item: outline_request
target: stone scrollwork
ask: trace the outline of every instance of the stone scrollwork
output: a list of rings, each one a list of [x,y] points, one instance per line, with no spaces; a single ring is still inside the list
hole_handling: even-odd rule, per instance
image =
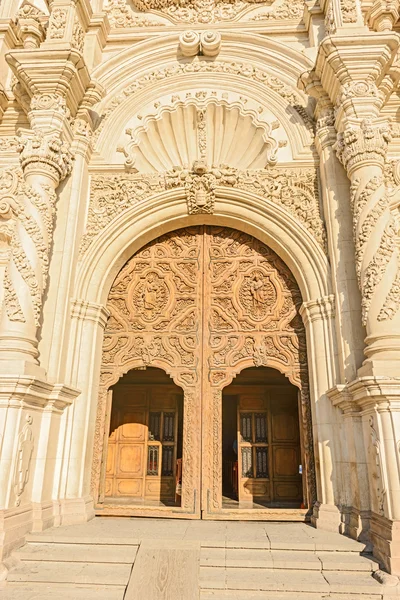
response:
[[[56,196],[54,189],[60,180],[64,178],[71,170],[72,160],[68,147],[56,136],[44,136],[36,134],[29,138],[21,138],[18,149],[21,154],[21,163],[25,173],[19,168],[3,170],[0,174],[0,198],[3,209],[0,216],[3,239],[7,242],[9,260],[6,265],[4,302],[6,316],[11,321],[24,323],[32,322],[39,327],[42,304],[42,295],[46,285],[49,265],[49,255],[52,238]],[[43,177],[40,183],[30,183],[30,173],[42,172]]]
[[[384,165],[388,144],[391,138],[390,130],[387,124],[375,123],[365,119],[358,128],[352,127],[339,134],[336,149],[337,155],[347,170],[351,179],[351,193],[350,197],[353,215],[353,228],[356,251],[356,269],[362,297],[362,324],[367,325],[372,303],[379,304],[379,308],[374,317],[380,322],[392,319],[400,309],[399,278],[400,261],[395,219],[390,210],[388,192],[385,184]],[[378,165],[375,170],[376,174],[371,173],[370,163]],[[395,269],[388,270],[389,264],[396,264]]]
[[[163,174],[125,174],[109,176],[101,175],[92,175],[90,201],[86,231],[80,250],[81,254],[86,252],[95,237],[115,218],[129,208],[169,189],[183,189],[187,200],[189,213],[210,213],[214,210],[216,186],[243,189],[283,207],[301,223],[325,250],[325,231],[318,204],[317,176],[315,169],[294,169],[275,168],[256,171],[240,171],[229,166],[209,167],[202,161],[195,161],[191,169],[176,168]]]
[[[240,18],[253,8],[260,6],[269,6],[273,0],[236,0],[232,1],[222,0],[179,0],[172,4],[166,0],[133,0],[133,4],[136,10],[142,13],[146,13],[150,12],[162,16],[175,23],[205,24],[221,22]],[[115,14],[115,5],[119,7],[119,19],[113,21],[114,26],[123,26],[122,21],[126,26],[143,25],[144,21],[134,12],[127,6],[124,0],[110,0],[106,10]],[[159,24],[153,21],[148,21],[147,25]]]

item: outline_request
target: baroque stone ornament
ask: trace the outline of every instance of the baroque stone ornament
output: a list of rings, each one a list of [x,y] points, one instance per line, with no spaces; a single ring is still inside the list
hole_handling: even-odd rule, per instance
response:
[[[306,102],[297,90],[287,84],[274,75],[247,62],[226,62],[216,60],[212,61],[201,57],[196,57],[192,62],[186,63],[176,62],[149,72],[137,78],[105,107],[102,113],[102,120],[95,132],[94,139],[98,139],[105,124],[117,108],[128,98],[140,90],[152,85],[156,82],[186,74],[190,76],[197,73],[209,73],[234,75],[246,79],[250,79],[267,87],[283,99],[301,118],[309,131],[313,133],[314,123],[306,109]]]
[[[389,206],[389,200],[383,173],[388,143],[391,139],[390,130],[387,124],[374,123],[365,119],[358,128],[352,127],[339,134],[336,149],[337,155],[346,168],[351,179],[351,202],[353,214],[353,229],[356,248],[356,269],[362,297],[362,317],[364,325],[368,325],[368,317],[373,303],[375,307],[372,318],[381,321],[392,320],[400,308],[400,297],[398,293],[398,275],[400,268],[400,261],[395,220]],[[378,165],[375,176],[370,167],[371,162]]]
[[[129,144],[116,148],[125,155],[125,166],[127,170],[143,172],[172,170],[180,165],[184,170],[197,161],[204,161],[211,167],[221,167],[225,164],[237,169],[258,169],[277,164],[279,148],[287,144],[287,140],[277,141],[275,131],[281,128],[279,121],[269,122],[262,117],[255,107],[247,107],[246,99],[242,97],[228,99],[226,94],[218,98],[216,93],[201,91],[187,92],[183,100],[180,95],[174,96],[168,106],[158,103],[156,112],[141,118],[139,127],[126,129],[126,133],[130,138]],[[182,136],[170,135],[174,128],[183,132]],[[262,111],[262,107],[257,108]]]
[[[18,437],[18,446],[14,472],[14,491],[16,499],[15,502],[15,506],[19,506],[21,502],[21,498],[29,479],[29,475],[32,456],[34,446],[32,426],[33,420],[32,415],[27,415],[25,424]]]
[[[212,512],[221,510],[222,488],[222,389],[242,370],[250,366],[269,366],[282,372],[300,389],[302,436],[308,504],[312,505],[316,494],[306,347],[304,327],[298,312],[302,299],[294,278],[282,261],[265,245],[248,235],[232,229],[200,226],[175,231],[162,236],[138,251],[123,267],[112,285],[107,302],[108,319],[104,336],[97,418],[95,431],[92,491],[95,498],[99,497],[102,455],[107,451],[106,415],[111,409],[111,388],[123,374],[133,368],[158,367],[167,372],[184,391],[183,450],[183,489],[182,510],[192,511],[199,472],[201,414],[206,415],[203,451],[209,458],[207,473]],[[200,387],[203,379],[206,388]]]
[[[67,146],[56,136],[45,136],[36,134],[29,138],[20,138],[18,149],[21,155],[21,163],[25,173],[26,180],[20,168],[2,171],[0,175],[0,196],[10,209],[4,213],[8,218],[6,224],[9,233],[9,261],[6,267],[4,300],[5,308],[4,314],[10,321],[23,323],[32,322],[38,327],[40,323],[42,296],[47,281],[49,262],[49,255],[52,238],[56,196],[53,188],[70,172],[72,165],[72,158]],[[29,182],[29,175],[42,172],[42,180],[33,187]],[[43,175],[49,179],[47,184],[43,179]]]
[[[326,250],[326,234],[320,213],[318,200],[317,175],[315,169],[309,168],[291,169],[277,168],[242,172],[229,167],[209,168],[203,161],[197,161],[191,170],[179,168],[174,169],[164,174],[125,174],[108,176],[102,175],[93,175],[91,182],[90,200],[86,230],[80,249],[81,254],[85,253],[98,234],[106,228],[108,224],[122,213],[137,204],[156,196],[166,189],[183,188],[187,200],[189,213],[212,213],[215,205],[215,190],[219,186],[233,187],[251,192],[283,207],[310,232],[321,246]]]
[[[123,0],[110,0],[106,10],[111,12],[118,5],[120,13],[120,18],[118,26],[122,26],[122,14],[124,26],[142,25],[144,20],[140,18],[140,12],[144,13],[150,12],[154,14],[159,15],[174,23],[204,24],[221,22],[243,18],[249,12],[256,7],[261,6],[269,6],[272,0],[237,0],[230,2],[223,0],[180,0],[172,5],[166,0],[133,0],[133,4],[138,13],[132,11]],[[148,20],[147,26],[156,23]]]

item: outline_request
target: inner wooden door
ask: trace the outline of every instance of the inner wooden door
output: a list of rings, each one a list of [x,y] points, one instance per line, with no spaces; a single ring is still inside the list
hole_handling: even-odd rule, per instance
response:
[[[117,499],[127,498],[131,500],[175,503],[180,499],[176,499],[178,451],[178,424],[180,416],[181,395],[175,386],[119,384],[115,386],[111,417],[106,470],[105,497]]]
[[[286,507],[297,508],[301,506],[303,498],[301,456],[297,390],[292,386],[276,387],[267,385],[262,387],[253,386],[239,387],[231,386],[230,393],[236,391],[238,395],[226,397],[237,409],[237,480],[236,486],[239,505],[244,508],[259,504],[271,507]]]

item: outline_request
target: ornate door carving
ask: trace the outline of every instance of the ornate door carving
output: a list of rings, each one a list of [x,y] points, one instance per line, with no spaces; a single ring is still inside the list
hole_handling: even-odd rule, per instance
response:
[[[310,505],[315,497],[315,483],[312,450],[311,420],[304,327],[298,312],[302,299],[293,275],[275,253],[255,238],[233,229],[204,226],[179,230],[158,238],[132,257],[118,275],[111,288],[107,305],[110,315],[105,331],[97,419],[92,485],[94,497],[99,498],[102,477],[101,463],[107,444],[109,425],[106,417],[110,412],[109,388],[128,370],[149,365],[165,370],[184,391],[184,405],[182,507],[176,510],[195,516],[200,516],[200,498],[204,516],[215,516],[222,511],[221,415],[222,411],[222,390],[244,368],[263,365],[282,371],[300,390],[301,404],[303,463],[305,467],[305,501]],[[160,509],[135,509],[132,514],[156,514]]]

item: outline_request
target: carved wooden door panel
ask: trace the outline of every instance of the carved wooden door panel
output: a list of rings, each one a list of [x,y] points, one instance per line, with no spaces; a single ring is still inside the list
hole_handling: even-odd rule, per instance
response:
[[[96,430],[92,486],[94,497],[99,498],[101,474],[101,459],[117,441],[107,435],[107,416],[110,412],[109,390],[128,370],[148,366],[163,369],[183,391],[182,503],[179,510],[189,517],[207,516],[211,518],[222,511],[222,390],[246,367],[265,365],[279,370],[301,390],[301,418],[304,434],[302,441],[304,475],[309,484],[305,495],[308,503],[315,495],[315,487],[304,327],[298,312],[302,299],[293,275],[277,255],[260,241],[242,232],[233,229],[210,226],[199,226],[175,231],[156,239],[134,255],[123,267],[112,285],[107,304],[110,316],[105,329]],[[277,439],[269,437],[266,443],[260,441],[260,448],[270,445],[267,452],[283,482],[267,492],[272,497],[294,494],[285,483],[289,470],[298,469],[299,459],[289,447],[298,434],[292,426],[289,432],[281,432]],[[138,434],[125,428],[128,434],[126,455],[140,454],[141,441],[132,439]],[[131,514],[167,515],[166,511],[155,509],[132,510]],[[146,466],[140,472],[126,471],[136,480],[145,479]],[[271,410],[271,418],[280,423],[280,412]],[[141,465],[145,465],[148,458],[145,443]],[[126,467],[122,461],[119,467],[122,481]],[[264,455],[259,449],[260,461]]]

